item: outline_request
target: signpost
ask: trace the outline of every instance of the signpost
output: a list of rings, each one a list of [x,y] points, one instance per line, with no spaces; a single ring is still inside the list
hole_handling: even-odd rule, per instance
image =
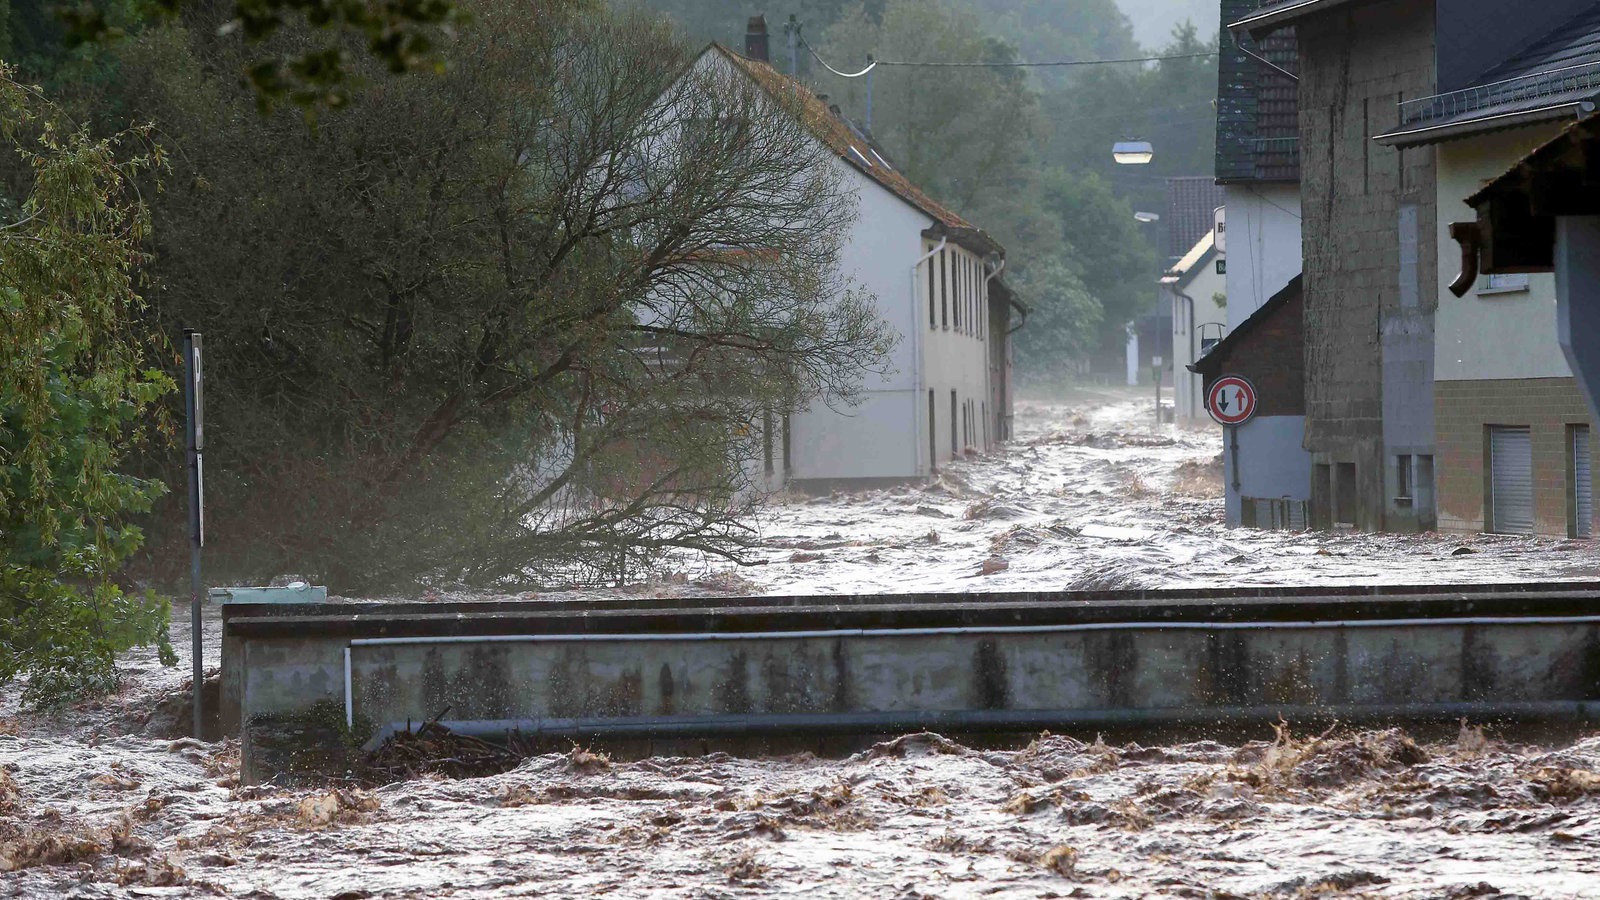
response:
[[[1227,375],[1217,379],[1207,391],[1206,406],[1211,417],[1225,428],[1230,446],[1233,475],[1232,486],[1236,494],[1240,488],[1239,448],[1237,434],[1238,427],[1246,423],[1255,413],[1258,404],[1255,388],[1249,380],[1239,376]]]
[[[1152,359],[1152,374],[1155,387],[1155,423],[1158,428],[1162,423],[1161,394],[1162,382],[1162,368],[1164,361],[1163,356],[1155,355]]]
[[[202,454],[203,450],[202,339],[200,334],[186,328],[183,333],[183,342],[186,452],[188,468],[189,525],[191,552],[191,639],[193,698],[193,732],[197,739],[202,738],[204,672],[202,656],[202,600],[204,593],[201,583],[201,552],[204,542]]]

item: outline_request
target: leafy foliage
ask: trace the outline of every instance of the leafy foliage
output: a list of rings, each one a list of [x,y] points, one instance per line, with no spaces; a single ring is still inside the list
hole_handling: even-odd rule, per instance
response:
[[[254,89],[262,111],[285,99],[307,108],[318,106],[338,107],[348,100],[354,67],[354,44],[363,43],[362,52],[395,75],[419,70],[436,71],[443,65],[435,50],[440,35],[462,21],[455,0],[227,0],[232,4],[220,29],[259,48],[257,54],[242,63],[239,69]],[[189,7],[204,8],[207,15],[223,6],[214,0],[81,0],[55,5],[65,46],[102,45],[135,32],[151,18],[171,20]],[[294,52],[274,52],[262,46],[284,30],[309,30],[325,33],[321,39],[301,44]]]
[[[133,284],[150,218],[132,189],[135,174],[161,165],[160,153],[149,147],[130,154],[126,146],[143,144],[143,129],[99,141],[69,122],[33,90],[13,82],[10,70],[0,65],[0,138],[12,153],[4,196],[20,199],[0,213],[0,684],[28,672],[27,700],[55,702],[113,683],[115,653],[135,645],[160,644],[166,657],[166,605],[152,595],[128,596],[110,579],[141,543],[142,533],[129,517],[147,511],[164,486],[119,472],[125,457],[147,437],[148,415],[172,384],[147,358],[147,344],[131,323],[143,304]]]
[[[681,88],[669,90],[691,59],[660,21],[574,0],[482,5],[441,51],[450,65],[440,77],[374,81],[310,132],[293,115],[256,116],[251,95],[226,77],[242,52],[201,15],[148,32],[125,49],[121,98],[181,147],[168,188],[153,204],[160,237],[161,319],[193,322],[207,337],[212,565],[241,578],[303,571],[355,591],[436,578],[482,584],[617,578],[681,548],[738,556],[753,499],[746,460],[759,459],[763,422],[814,397],[848,403],[864,374],[881,366],[890,338],[867,299],[839,280],[838,252],[854,207],[829,151],[814,140],[785,99],[715,66],[691,70]]]

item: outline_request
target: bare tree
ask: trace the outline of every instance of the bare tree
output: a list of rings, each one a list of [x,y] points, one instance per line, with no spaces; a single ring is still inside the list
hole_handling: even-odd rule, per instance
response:
[[[543,1],[470,6],[471,22],[444,51],[450,68],[437,79],[378,80],[309,132],[295,116],[256,117],[251,96],[221,77],[240,50],[202,21],[149,33],[125,54],[126,99],[174,142],[174,185],[156,201],[160,314],[207,329],[215,434],[207,466],[221,493],[212,520],[218,543],[241,574],[308,569],[369,586],[433,575],[479,582],[516,582],[643,566],[676,547],[736,556],[746,534],[747,461],[755,457],[762,414],[819,398],[847,402],[865,372],[881,365],[890,339],[868,301],[840,280],[839,248],[854,207],[836,158],[812,136],[792,102],[720,66],[697,66],[659,23],[589,2]]]

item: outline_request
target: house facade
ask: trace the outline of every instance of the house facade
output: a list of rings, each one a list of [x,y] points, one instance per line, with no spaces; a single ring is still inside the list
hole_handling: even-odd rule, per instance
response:
[[[1435,303],[1435,170],[1431,148],[1404,152],[1375,143],[1370,137],[1397,125],[1400,100],[1435,93],[1434,12],[1432,0],[1287,0],[1262,6],[1230,28],[1258,45],[1283,28],[1294,27],[1297,52],[1304,304],[1305,426],[1302,445],[1311,455],[1310,514],[1314,527],[1350,526],[1365,530],[1417,531],[1434,527],[1434,510],[1416,498],[1433,494],[1415,483],[1433,477],[1433,315]]]
[[[1216,231],[1211,231],[1199,240],[1160,280],[1160,285],[1170,304],[1172,327],[1172,358],[1174,415],[1177,423],[1194,426],[1210,421],[1205,409],[1203,380],[1189,368],[1227,333],[1228,310],[1225,278],[1226,258],[1216,249]]]
[[[1436,291],[1435,395],[1437,498],[1440,529],[1587,538],[1593,534],[1594,420],[1557,340],[1557,293],[1554,273],[1521,271],[1484,275],[1458,297],[1451,290],[1457,271],[1442,264]],[[1441,262],[1457,254],[1449,223],[1471,217],[1464,199],[1560,134],[1600,93],[1600,6],[1586,4],[1575,13],[1559,4],[1519,18],[1518,25],[1543,20],[1550,29],[1460,87],[1402,104],[1400,126],[1376,140],[1402,148],[1432,146],[1436,155],[1439,226],[1435,237]]]
[[[752,23],[752,35],[742,55],[716,44],[708,46],[695,65],[725,65],[780,97],[801,102],[805,123],[832,152],[847,188],[857,197],[857,209],[839,258],[847,283],[874,296],[877,313],[899,336],[882,375],[869,375],[854,406],[816,403],[772,418],[763,444],[772,448],[765,463],[769,486],[886,483],[926,478],[952,459],[993,449],[1009,434],[1012,398],[1010,375],[1012,312],[1021,306],[999,279],[1005,251],[984,232],[928,197],[896,169],[887,152],[811,91],[772,68],[765,58],[764,24]]]
[[[1225,374],[1245,377],[1255,389],[1258,400],[1257,412],[1245,424],[1226,430],[1223,455],[1226,492],[1226,519],[1229,526],[1300,530],[1309,526],[1308,507],[1312,457],[1298,446],[1305,427],[1302,279],[1297,276],[1259,307],[1190,368],[1207,388]]]

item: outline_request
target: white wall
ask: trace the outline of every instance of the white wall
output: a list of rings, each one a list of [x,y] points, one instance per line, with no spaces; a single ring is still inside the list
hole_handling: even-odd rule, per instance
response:
[[[1227,269],[1228,323],[1230,331],[1302,272],[1302,258],[1299,184],[1237,184],[1225,186],[1227,233],[1226,239]]]
[[[1204,408],[1203,377],[1186,368],[1201,356],[1201,336],[1218,337],[1219,328],[1206,325],[1222,325],[1222,334],[1226,333],[1231,304],[1218,305],[1213,298],[1219,294],[1226,295],[1226,277],[1216,273],[1216,261],[1224,257],[1213,256],[1197,264],[1201,269],[1186,286],[1172,286],[1174,400],[1176,418],[1192,422],[1209,418]],[[1189,301],[1184,296],[1193,298],[1192,309]]]
[[[885,374],[867,379],[856,407],[829,406],[820,401],[791,418],[791,477],[798,479],[910,478],[928,474],[930,449],[936,466],[952,458],[950,393],[957,392],[957,454],[969,448],[981,451],[993,446],[987,349],[987,296],[980,257],[952,243],[918,267],[914,288],[911,266],[936,244],[921,237],[934,220],[842,161],[838,162],[859,197],[858,215],[841,256],[842,271],[857,287],[873,294],[880,317],[900,336]],[[935,326],[928,327],[929,277],[934,280]],[[958,329],[952,305],[946,328],[945,302],[964,304]],[[966,280],[959,294],[953,287],[959,260]],[[951,286],[946,297],[946,279],[939,276],[941,254]],[[930,389],[934,395],[932,422],[928,415]],[[968,429],[962,429],[963,409],[967,410]]]
[[[1303,448],[1304,416],[1255,417],[1238,429],[1240,481],[1240,491],[1233,490],[1234,458],[1231,443],[1225,443],[1223,454],[1227,524],[1235,528],[1241,523],[1241,498],[1309,500],[1312,457]]]
[[[1560,124],[1544,124],[1444,143],[1437,146],[1439,299],[1435,320],[1435,381],[1568,377],[1572,374],[1557,343],[1555,275],[1529,274],[1525,290],[1497,292],[1483,275],[1465,297],[1457,298],[1447,290],[1459,271],[1460,247],[1447,235],[1450,222],[1475,220],[1474,212],[1463,200],[1561,130]]]

